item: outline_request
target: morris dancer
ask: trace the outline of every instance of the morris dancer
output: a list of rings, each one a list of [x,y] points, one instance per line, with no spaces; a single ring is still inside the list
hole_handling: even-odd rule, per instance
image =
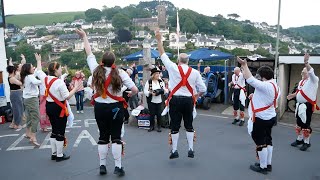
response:
[[[299,83],[298,88],[296,92],[287,96],[288,101],[289,100],[296,97],[297,102],[296,107],[295,115],[297,119],[296,132],[298,136],[295,142],[292,143],[291,146],[296,147],[299,145],[303,145],[300,148],[301,151],[305,151],[311,146],[310,141],[310,137],[312,132],[311,123],[312,115],[315,110],[320,110],[319,106],[317,104],[317,93],[319,81],[319,78],[315,75],[314,70],[309,63],[309,54],[305,54],[304,58],[304,62],[305,66],[302,71],[301,75],[302,79]]]
[[[196,70],[188,66],[189,58],[187,54],[183,53],[179,55],[178,65],[172,62],[165,53],[164,48],[162,42],[162,36],[160,32],[156,30],[156,38],[158,42],[158,49],[160,53],[162,62],[166,67],[168,71],[170,79],[169,82],[169,90],[171,91],[168,98],[166,102],[166,107],[162,115],[166,114],[169,104],[170,108],[169,112],[171,119],[171,131],[172,149],[170,159],[178,158],[179,156],[177,149],[177,145],[179,137],[179,131],[182,118],[183,118],[186,131],[187,140],[189,145],[188,157],[194,158],[194,154],[193,143],[195,136],[193,125],[193,115],[195,102],[198,96],[202,96],[206,91],[206,87],[202,80],[200,73]],[[197,93],[196,86],[199,90]]]

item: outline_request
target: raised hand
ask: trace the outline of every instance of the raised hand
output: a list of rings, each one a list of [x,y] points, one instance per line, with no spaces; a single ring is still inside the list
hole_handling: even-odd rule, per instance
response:
[[[35,53],[34,54],[37,62],[41,62],[42,58],[41,60],[41,54]]]
[[[22,54],[20,55],[21,59],[21,64],[26,64],[26,60],[24,54]]]
[[[241,58],[237,56],[237,61],[243,66],[247,65],[247,61],[242,59]]]
[[[81,29],[77,29],[75,30],[78,35],[82,38],[86,36],[86,32],[82,29],[80,28]]]
[[[155,32],[155,36],[157,41],[160,42],[162,41],[162,35],[159,30],[158,28]]]
[[[310,56],[307,52],[304,56],[304,63],[307,64],[309,60]]]

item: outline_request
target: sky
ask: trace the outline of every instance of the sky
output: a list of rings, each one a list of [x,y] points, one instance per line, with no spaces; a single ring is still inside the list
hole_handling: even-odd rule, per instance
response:
[[[279,0],[168,0],[171,2],[178,8],[184,8],[193,10],[205,15],[214,16],[221,13],[226,18],[227,14],[236,13],[241,16],[239,20],[249,20],[255,22],[266,22],[270,25],[276,25],[278,20],[278,8]],[[83,11],[92,8],[102,9],[102,6],[106,5],[108,7],[119,6],[124,7],[130,4],[138,4],[140,0],[4,0],[5,15],[14,14],[47,13],[54,12]],[[284,28],[304,26],[305,25],[320,25],[320,17],[319,13],[320,4],[320,0],[282,0],[281,9],[281,18],[280,23]],[[143,0],[147,2],[151,0]]]

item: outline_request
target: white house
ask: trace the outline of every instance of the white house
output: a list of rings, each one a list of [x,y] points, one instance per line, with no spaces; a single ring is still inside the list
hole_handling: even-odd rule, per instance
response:
[[[85,23],[81,25],[81,28],[85,30],[86,29],[92,29],[93,28],[93,24],[91,23]]]
[[[179,40],[179,41],[178,43],[176,39],[171,39],[169,43],[169,48],[172,49],[178,49],[179,46],[179,49],[186,49],[186,44],[188,43],[188,39],[186,37],[182,36]]]
[[[79,40],[78,40],[74,42],[74,46],[73,51],[76,52],[83,51],[84,49],[84,42]]]
[[[241,46],[242,49],[246,49],[252,52],[253,51],[254,51],[261,45],[258,43],[246,43]]]
[[[82,26],[85,22],[85,20],[81,19],[77,20],[76,20],[71,23],[72,26]]]
[[[95,23],[92,28],[95,29],[107,29],[107,24],[103,22],[98,22],[100,23]]]
[[[271,52],[272,50],[272,44],[270,43],[263,43],[265,44],[261,44],[260,47],[264,49],[268,50],[268,52]]]

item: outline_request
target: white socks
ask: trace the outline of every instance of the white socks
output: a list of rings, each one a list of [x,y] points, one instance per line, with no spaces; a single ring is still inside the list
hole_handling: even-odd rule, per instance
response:
[[[63,149],[64,141],[56,141],[57,155],[57,157],[63,157]]]
[[[273,146],[268,145],[267,148],[268,153],[267,158],[267,165],[271,165],[272,161]]]
[[[190,148],[193,152],[193,148],[194,136],[194,132],[186,132],[187,139],[189,147],[189,150]]]
[[[309,144],[310,144],[310,136],[311,136],[310,134],[308,138],[304,137],[303,141],[304,139],[304,143]]]
[[[52,155],[56,155],[57,153],[56,139],[54,138],[50,138],[51,149],[52,151]]]
[[[173,154],[177,149],[177,146],[179,137],[179,133],[175,133],[177,134],[171,134],[172,140],[172,150]]]
[[[303,139],[303,135],[304,134],[300,133],[297,138],[298,141],[302,141]]]
[[[120,168],[122,167],[121,164],[122,146],[122,144],[113,143],[112,146],[112,152],[115,162],[115,166]]]
[[[100,166],[102,165],[106,166],[106,161],[108,150],[108,144],[104,144],[102,145],[98,144],[98,151],[100,162]]]
[[[258,155],[260,160],[260,167],[263,168],[267,168],[267,164],[268,152],[267,148],[263,148],[262,151],[258,151]]]

